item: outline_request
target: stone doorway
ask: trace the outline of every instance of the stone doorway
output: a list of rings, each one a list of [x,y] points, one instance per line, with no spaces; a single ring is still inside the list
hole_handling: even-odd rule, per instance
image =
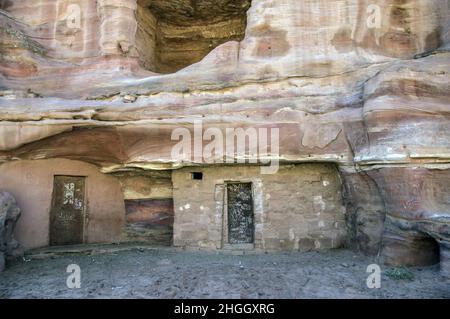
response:
[[[254,215],[253,208],[252,183],[228,183],[227,186],[228,236],[228,243],[232,245],[241,244],[254,244]]]
[[[84,243],[85,206],[85,177],[67,176],[54,176],[54,182],[52,204],[50,214],[50,246],[71,245]]]

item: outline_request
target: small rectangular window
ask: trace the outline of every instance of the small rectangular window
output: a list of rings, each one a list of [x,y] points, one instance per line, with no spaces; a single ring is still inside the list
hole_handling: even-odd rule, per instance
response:
[[[203,180],[203,173],[201,172],[193,172],[192,174],[191,172],[192,179],[195,180]]]

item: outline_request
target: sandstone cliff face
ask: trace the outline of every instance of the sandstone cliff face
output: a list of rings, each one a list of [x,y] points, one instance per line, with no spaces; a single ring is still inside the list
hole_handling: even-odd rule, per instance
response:
[[[105,173],[127,168],[162,169],[182,166],[171,159],[171,131],[180,126],[191,128],[194,120],[202,120],[204,127],[276,127],[280,129],[280,161],[285,162],[332,162],[337,164],[344,182],[349,232],[352,242],[366,253],[383,255],[387,262],[395,264],[419,264],[433,261],[426,248],[440,244],[442,269],[449,272],[450,218],[449,188],[450,154],[449,7],[447,1],[435,0],[282,0],[229,1],[225,0],[182,1],[88,0],[30,1],[0,1],[1,58],[0,63],[0,161],[51,158],[69,158],[97,164]]]

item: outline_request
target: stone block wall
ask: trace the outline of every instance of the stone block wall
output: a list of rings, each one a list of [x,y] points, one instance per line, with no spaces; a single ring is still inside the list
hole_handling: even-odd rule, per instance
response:
[[[254,248],[266,250],[303,250],[337,248],[343,246],[346,240],[345,211],[342,203],[340,178],[334,165],[327,164],[282,165],[276,175],[260,175],[260,166],[223,166],[196,168],[185,168],[173,172],[175,221],[174,226],[174,246],[219,249],[228,247],[226,216],[227,218],[226,197],[226,182],[252,182],[255,232]],[[203,172],[203,180],[192,180],[192,172]]]

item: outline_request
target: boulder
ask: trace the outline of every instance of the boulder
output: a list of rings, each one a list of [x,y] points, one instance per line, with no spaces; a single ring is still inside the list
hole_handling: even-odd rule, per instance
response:
[[[3,271],[5,268],[5,260],[8,259],[20,257],[23,253],[23,250],[18,242],[13,235],[16,223],[19,218],[21,214],[21,211],[17,204],[15,198],[11,194],[6,192],[0,191],[0,271]]]

